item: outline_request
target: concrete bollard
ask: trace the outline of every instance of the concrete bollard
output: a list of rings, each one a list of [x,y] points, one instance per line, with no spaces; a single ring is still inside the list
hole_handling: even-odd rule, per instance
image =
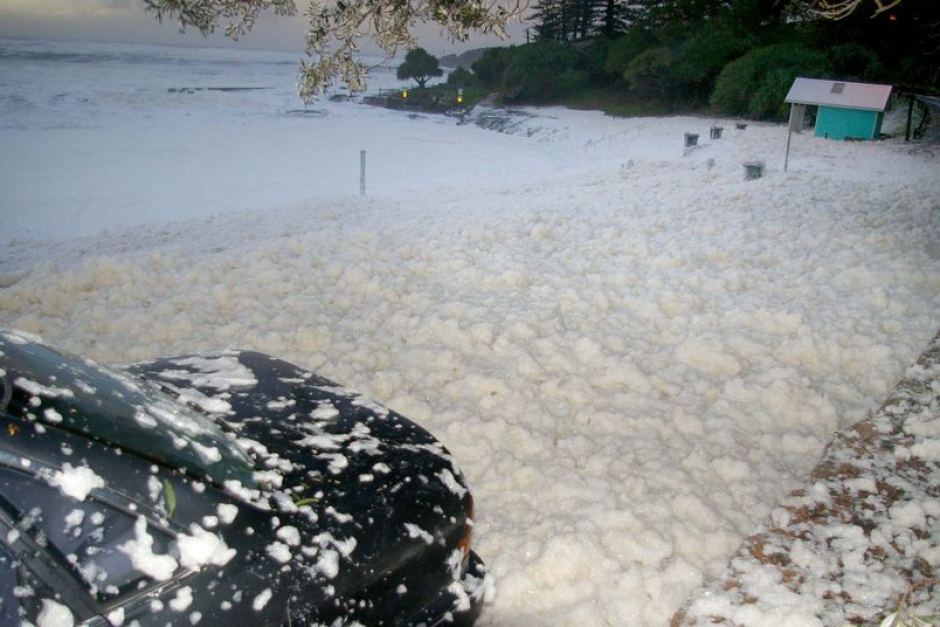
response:
[[[743,163],[743,167],[745,168],[745,180],[755,180],[761,178],[764,170],[765,165],[763,161],[751,161]]]
[[[713,126],[710,130],[710,139],[720,139],[723,131],[723,127],[717,126]]]

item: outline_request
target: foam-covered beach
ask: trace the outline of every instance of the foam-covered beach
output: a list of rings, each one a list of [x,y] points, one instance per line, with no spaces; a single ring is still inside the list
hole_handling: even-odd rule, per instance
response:
[[[435,432],[458,459],[476,497],[475,547],[496,577],[496,597],[480,621],[487,625],[663,625],[702,580],[719,574],[747,534],[810,472],[835,430],[860,420],[883,400],[939,327],[940,263],[935,251],[940,163],[934,153],[896,142],[838,143],[801,135],[794,138],[789,171],[782,172],[786,127],[687,117],[618,119],[563,109],[531,109],[497,132],[451,119],[324,101],[304,110],[292,92],[293,65],[248,52],[156,52],[146,47],[83,44],[80,53],[114,57],[89,68],[63,58],[11,57],[18,44],[3,42],[0,77],[9,86],[0,103],[0,325],[41,334],[46,341],[102,362],[123,362],[225,347],[261,350],[285,358],[390,405]],[[267,90],[170,92],[169,87],[237,85]],[[745,182],[742,162],[760,159],[767,164],[763,179]],[[358,195],[360,149],[369,154],[367,195]],[[72,54],[65,44],[34,44],[33,53]],[[701,146],[684,151],[684,132],[698,132]],[[715,124],[725,126],[722,139],[704,139]]]

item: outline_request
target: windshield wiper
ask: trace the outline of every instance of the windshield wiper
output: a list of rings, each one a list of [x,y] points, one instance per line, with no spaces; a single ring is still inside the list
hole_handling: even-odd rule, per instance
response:
[[[12,386],[9,382],[5,374],[0,377],[0,413],[4,412],[9,403],[12,396]]]

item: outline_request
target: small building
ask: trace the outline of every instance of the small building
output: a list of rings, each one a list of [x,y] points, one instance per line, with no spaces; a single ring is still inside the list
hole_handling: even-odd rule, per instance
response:
[[[875,139],[880,135],[883,118],[892,89],[891,85],[872,84],[797,77],[790,89],[785,101],[791,105],[791,130],[800,130],[794,127],[795,123],[801,124],[806,105],[819,106],[816,118],[815,136],[833,139]]]

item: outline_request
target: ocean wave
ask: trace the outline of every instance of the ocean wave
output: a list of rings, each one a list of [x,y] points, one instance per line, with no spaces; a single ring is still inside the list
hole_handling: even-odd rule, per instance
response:
[[[20,94],[0,94],[0,115],[6,115],[12,113],[19,113],[35,107],[34,103],[24,96]]]
[[[19,47],[0,46],[0,62],[64,63],[79,64],[95,64],[108,63],[134,65],[155,65],[188,66],[208,65],[213,66],[235,66],[247,64],[276,67],[295,66],[297,61],[288,60],[188,58],[184,56],[127,51],[87,51],[37,50]]]

